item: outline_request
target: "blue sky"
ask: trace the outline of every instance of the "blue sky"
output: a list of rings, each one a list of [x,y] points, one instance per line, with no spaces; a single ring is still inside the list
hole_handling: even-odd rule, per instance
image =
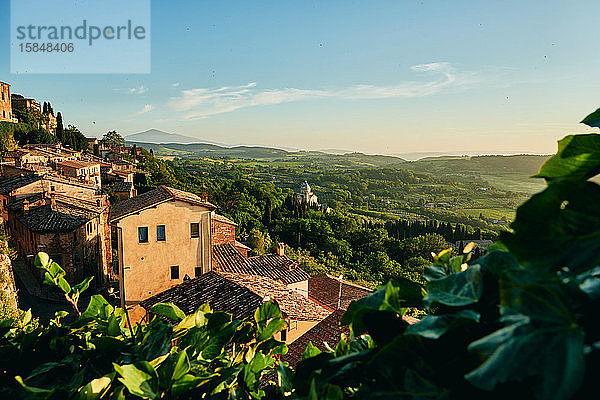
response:
[[[2,0],[0,7],[0,80],[11,83],[13,92],[51,102],[55,111],[62,111],[65,121],[77,125],[87,136],[99,136],[113,128],[125,135],[153,128],[226,144],[254,144],[305,149],[338,149],[390,154],[420,151],[463,152],[553,152],[557,139],[569,133],[587,131],[577,122],[600,105],[597,18],[600,13],[600,1],[328,1],[312,2],[270,1],[152,1],[151,74],[80,74],[76,75],[10,74],[10,8],[8,0]]]

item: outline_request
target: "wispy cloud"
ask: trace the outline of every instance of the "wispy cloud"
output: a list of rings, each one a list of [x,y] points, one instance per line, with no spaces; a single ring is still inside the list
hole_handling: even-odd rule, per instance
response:
[[[132,88],[128,89],[128,92],[131,94],[142,94],[147,92],[148,90],[148,88],[142,85],[142,86],[136,88]]]
[[[343,100],[401,98],[422,97],[434,94],[448,87],[461,85],[473,80],[468,74],[456,72],[450,63],[442,62],[411,66],[412,71],[432,75],[431,80],[417,81],[408,81],[395,85],[384,86],[368,85],[357,85],[346,88],[332,90],[291,88],[271,89],[259,89],[256,81],[242,86],[228,86],[214,89],[204,88],[182,90],[180,96],[170,99],[170,106],[173,110],[184,113],[183,118],[188,119],[202,119],[214,115],[231,112],[239,109],[257,106],[271,105],[292,102],[309,99],[330,98]]]
[[[174,87],[179,87],[180,85],[180,83],[178,82],[174,82],[176,83],[172,83],[171,86]]]
[[[140,111],[134,114],[139,115],[145,114],[153,110],[155,108],[150,104],[146,104],[141,111]]]

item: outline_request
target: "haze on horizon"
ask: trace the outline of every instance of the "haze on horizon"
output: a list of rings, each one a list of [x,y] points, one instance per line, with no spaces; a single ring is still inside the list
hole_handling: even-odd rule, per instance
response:
[[[378,1],[369,3],[338,1],[291,4],[231,1],[218,4],[194,1],[152,2],[152,74],[136,75],[10,75],[8,27],[0,30],[0,80],[10,83],[14,92],[52,103],[54,110],[62,112],[66,123],[76,124],[87,136],[99,136],[114,128],[125,136],[153,128],[229,145],[246,144],[310,150],[331,149],[387,154],[404,154],[414,152],[436,152],[448,154],[552,153],[556,148],[556,140],[569,133],[590,131],[577,122],[599,106],[597,73],[599,57],[592,28],[600,11],[600,4],[591,0],[566,2],[509,1],[497,2]],[[10,26],[10,2],[1,2],[0,25]]]

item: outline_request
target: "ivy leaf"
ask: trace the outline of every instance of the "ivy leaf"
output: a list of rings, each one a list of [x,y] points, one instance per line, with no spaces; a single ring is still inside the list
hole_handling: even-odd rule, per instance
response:
[[[158,376],[155,370],[148,362],[144,361],[134,364],[120,365],[113,363],[114,369],[121,377],[117,379],[126,386],[131,394],[146,399],[155,399],[158,394]]]
[[[530,263],[550,269],[559,269],[566,266],[578,273],[600,264],[600,208],[596,205],[600,203],[600,185],[586,181],[581,182],[558,180],[551,182],[544,191],[533,196],[517,209],[516,219],[511,225],[513,232],[501,232],[501,240],[521,263]]]
[[[442,266],[438,265],[433,265],[425,267],[424,272],[424,278],[429,282],[436,280],[445,278],[448,275]]]
[[[585,372],[585,363],[583,349],[583,333],[580,329],[568,326],[551,329],[540,327],[530,323],[528,318],[524,318],[519,322],[499,330],[471,344],[469,350],[481,354],[485,360],[479,367],[467,374],[465,378],[474,385],[485,390],[491,390],[499,383],[514,381],[521,381],[529,377],[537,377],[540,382],[536,388],[537,397],[541,399],[554,399],[559,400],[571,398],[582,382]]]
[[[44,268],[48,265],[51,260],[48,254],[43,252],[39,252],[36,256],[34,261],[34,265],[38,268]]]
[[[394,314],[399,314],[403,315],[406,307],[419,306],[422,304],[423,294],[423,289],[420,284],[404,279],[393,279],[371,295],[355,301],[352,301],[346,312],[342,317],[341,324],[346,325],[352,323],[352,329],[357,335],[367,331],[364,320],[365,315],[377,311],[389,311]]]
[[[263,330],[259,330],[257,338],[256,337],[257,342],[261,342],[271,338],[274,334],[286,328],[287,324],[286,321],[280,318],[278,318],[270,321]]]
[[[163,316],[173,321],[181,321],[186,317],[184,312],[178,307],[172,303],[156,303],[150,308],[150,312],[159,315]]]
[[[301,357],[301,361],[318,355],[321,354],[321,350],[314,346],[310,340],[306,348]]]
[[[584,118],[581,122],[582,123],[587,125],[591,127],[600,127],[600,108],[595,111]]]
[[[579,275],[577,278],[579,283],[579,287],[581,291],[582,291],[592,299],[595,300],[600,300],[600,266],[598,266],[589,271]]]
[[[159,376],[159,383],[161,387],[167,389],[171,387],[172,383],[179,380],[187,374],[190,370],[190,362],[186,351],[180,351],[180,352],[168,355],[158,368],[157,372]]]
[[[427,285],[427,294],[423,301],[430,305],[436,303],[458,307],[476,303],[480,298],[482,291],[482,273],[480,265],[472,265],[464,271],[456,274],[452,274],[442,279],[430,281]]]
[[[244,367],[244,380],[246,384],[250,390],[255,390],[257,387],[261,377],[262,373],[268,366],[272,365],[273,361],[274,361],[272,357],[266,356],[259,352],[256,352],[250,363],[246,364]]]
[[[340,387],[336,385],[329,384],[325,384],[321,392],[319,399],[326,400],[343,400],[344,396],[342,391]]]
[[[416,335],[430,339],[437,339],[447,332],[447,331],[459,326],[479,322],[480,314],[472,310],[463,310],[455,314],[443,315],[438,316],[428,315],[424,317],[418,322],[408,327],[405,333]]]
[[[535,176],[551,180],[561,178],[586,180],[600,173],[600,134],[585,134],[583,135],[569,135],[559,141],[557,153],[546,161]]]
[[[92,295],[90,301],[87,308],[82,315],[82,317],[100,318],[106,320],[107,320],[111,313],[113,313],[114,309],[101,295]]]
[[[65,294],[69,294],[71,291],[71,287],[67,281],[62,277],[59,277],[57,281],[57,283],[58,285]]]
[[[293,391],[293,383],[294,373],[292,369],[285,365],[280,361],[277,368],[278,380],[278,384],[281,390],[284,394]]]
[[[529,270],[515,270],[504,274],[500,280],[500,297],[501,311],[503,315],[526,315],[532,322],[561,327],[576,327],[576,318],[568,307],[569,296],[565,291],[563,286],[555,279],[542,279],[539,273]]]
[[[279,307],[276,301],[268,301],[261,304],[257,309],[254,314],[254,318],[259,330],[264,330],[269,320],[274,319],[281,318],[281,312]]]
[[[173,384],[171,390],[172,394],[174,398],[179,398],[185,393],[190,391],[194,388],[198,386],[201,382],[205,381],[203,378],[197,377],[191,374],[186,374],[175,382]]]
[[[89,276],[80,283],[72,287],[73,292],[80,293],[82,293],[89,288],[89,286],[94,277],[95,276]]]
[[[94,400],[98,399],[104,395],[108,390],[110,386],[115,375],[114,372],[91,381],[79,389],[76,399],[81,400]]]

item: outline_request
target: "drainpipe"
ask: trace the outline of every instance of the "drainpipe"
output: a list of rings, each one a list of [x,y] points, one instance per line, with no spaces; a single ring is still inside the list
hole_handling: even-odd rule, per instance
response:
[[[117,226],[116,225],[117,235],[118,249],[119,277],[119,292],[120,296],[121,308],[125,309],[125,300],[124,277],[124,271],[123,256],[122,233],[122,228]]]
[[[339,310],[341,307],[342,286],[342,284],[343,274],[341,274],[338,276],[339,286],[339,291],[337,309]]]

